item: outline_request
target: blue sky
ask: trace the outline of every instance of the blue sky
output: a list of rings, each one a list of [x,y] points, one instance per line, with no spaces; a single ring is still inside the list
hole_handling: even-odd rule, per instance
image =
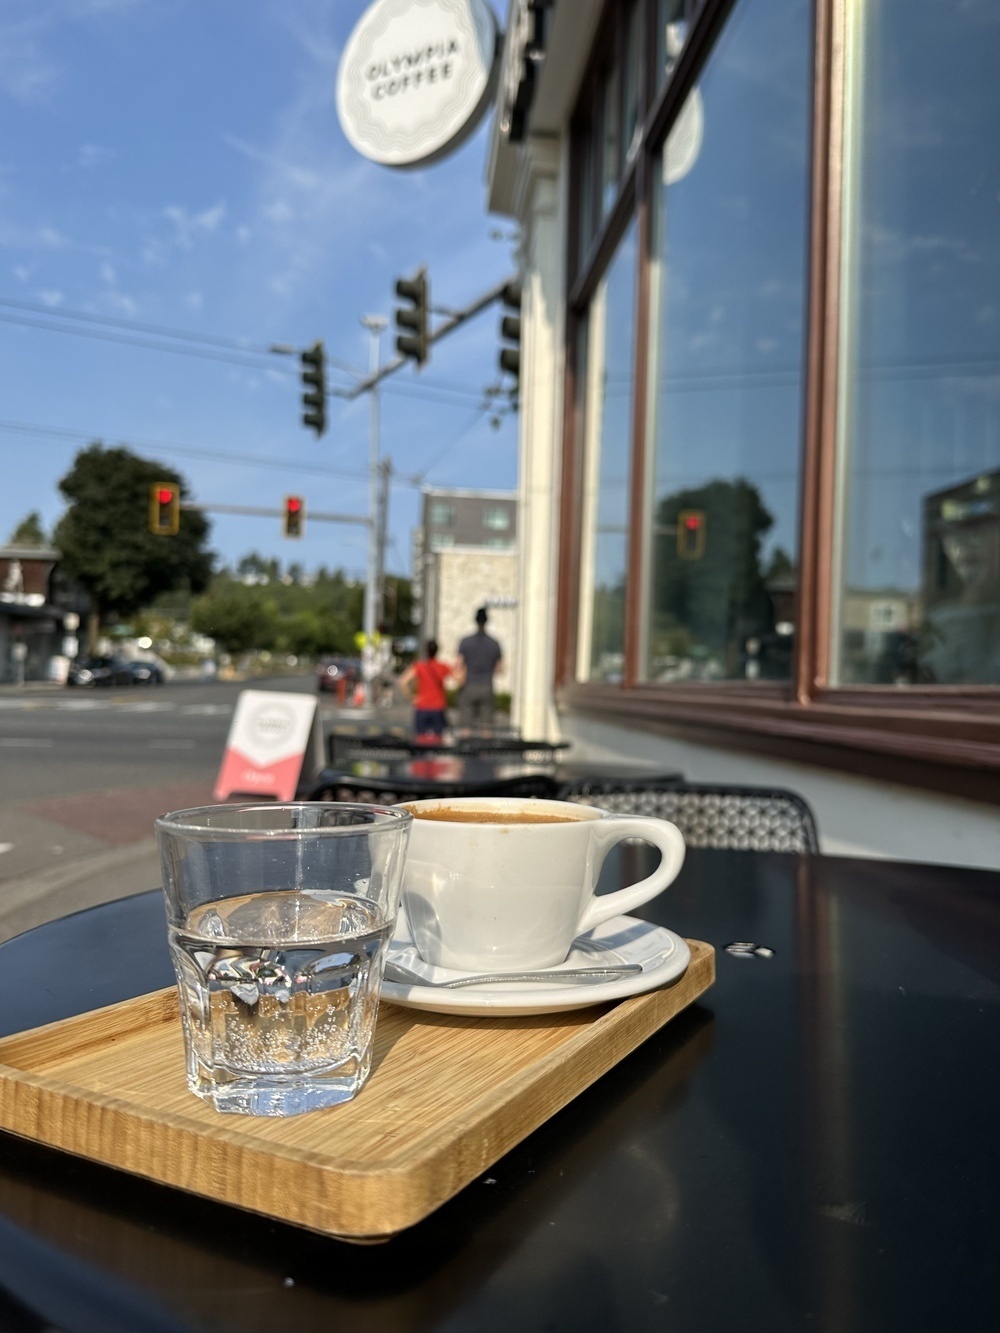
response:
[[[434,304],[459,307],[514,271],[508,221],[486,215],[486,126],[445,162],[417,172],[392,172],[361,159],[346,142],[336,118],[334,91],[339,54],[365,4],[352,0],[6,0],[0,18],[0,298],[268,345],[326,343],[329,356],[367,366],[369,337],[358,321],[367,312],[392,316],[394,279],[427,264]],[[93,438],[129,447],[178,467],[202,503],[279,505],[285,493],[302,493],[312,509],[362,513],[367,506],[368,402],[331,403],[329,430],[321,441],[299,425],[298,361],[273,355],[243,366],[49,331],[9,320],[46,321],[38,312],[0,305],[0,541],[33,508],[50,527],[63,509],[57,486],[77,449]],[[426,478],[430,484],[511,489],[516,483],[516,420],[508,414],[496,431],[479,407],[483,387],[497,380],[498,314],[494,308],[439,346],[421,377],[407,368],[390,381],[382,400],[382,448],[399,474],[413,476],[444,452]],[[227,562],[252,549],[280,558],[364,571],[363,529],[308,522],[304,541],[282,540],[277,519],[215,516],[211,544]],[[419,490],[400,483],[391,494],[389,569],[407,570]],[[279,467],[250,466],[249,454],[273,460]],[[182,450],[241,456],[230,462]]]

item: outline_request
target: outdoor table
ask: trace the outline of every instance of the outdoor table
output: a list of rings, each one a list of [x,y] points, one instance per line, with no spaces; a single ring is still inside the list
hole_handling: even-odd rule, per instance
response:
[[[693,850],[676,884],[642,914],[718,948],[718,981],[712,990],[429,1218],[383,1245],[362,1248],[297,1230],[0,1135],[0,1325],[13,1329],[156,1333],[185,1330],[351,1329],[481,1331],[797,1330],[918,1331],[995,1329],[1000,1315],[1000,1072],[996,1056],[1000,992],[1000,873],[888,862]],[[171,983],[160,896],[150,893],[63,919],[0,945],[1,1031],[13,1032]],[[611,876],[633,875],[641,857],[628,845]],[[734,941],[768,946],[773,957],[724,951]]]
[[[530,757],[533,762],[547,762],[555,759],[560,752],[571,747],[568,741],[553,742],[512,736],[463,734],[439,737],[404,735],[389,731],[377,734],[349,735],[334,732],[327,736],[328,759],[334,768],[343,762],[370,757],[377,759],[381,752],[388,752],[388,756],[415,757],[439,754],[454,756]]]
[[[347,783],[359,787],[371,782],[373,790],[379,788],[406,793],[407,798],[445,796],[449,797],[491,794],[502,794],[505,790],[521,785],[525,779],[538,779],[537,786],[556,797],[560,786],[552,765],[486,756],[432,754],[418,757],[381,759],[374,755],[370,758],[354,760],[322,769],[309,784],[313,797],[327,788],[334,789]]]
[[[410,796],[442,797],[503,794],[504,790],[528,778],[549,779],[552,797],[557,797],[563,788],[584,781],[618,783],[651,783],[656,785],[683,780],[680,772],[646,768],[635,765],[579,762],[543,763],[485,755],[468,755],[435,753],[405,758],[380,758],[374,752],[370,757],[332,765],[322,770],[308,784],[310,792],[316,793],[343,783],[362,784],[366,779],[385,788],[403,790]]]

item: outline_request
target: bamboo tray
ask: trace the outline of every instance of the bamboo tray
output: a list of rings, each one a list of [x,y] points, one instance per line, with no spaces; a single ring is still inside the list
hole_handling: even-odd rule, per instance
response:
[[[715,979],[714,950],[704,942],[690,941],[691,965],[673,985],[607,1006],[535,1017],[471,1018],[430,1014],[383,1004],[378,1015],[372,1077],[357,1099],[342,1106],[286,1119],[221,1115],[186,1090],[181,1028],[174,987],[0,1040],[0,1129],[133,1174],[316,1231],[351,1239],[387,1237],[419,1221],[450,1198],[705,991]]]

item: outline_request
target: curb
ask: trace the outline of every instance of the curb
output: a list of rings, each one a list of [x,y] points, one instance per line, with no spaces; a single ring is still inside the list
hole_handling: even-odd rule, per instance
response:
[[[132,895],[139,891],[130,883],[116,885],[109,882],[117,872],[126,871],[132,866],[157,856],[156,840],[151,838],[125,846],[109,849],[33,875],[0,883],[0,943],[33,927],[86,908]],[[160,881],[158,873],[146,887],[156,887]],[[77,887],[96,879],[98,883],[89,888]]]

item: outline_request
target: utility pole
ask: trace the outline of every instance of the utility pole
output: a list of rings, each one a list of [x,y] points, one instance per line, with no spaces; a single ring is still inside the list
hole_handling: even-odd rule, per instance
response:
[[[392,466],[391,459],[387,458],[379,463],[379,498],[376,523],[378,560],[376,574],[376,621],[380,622],[384,618],[385,596],[385,558],[388,536],[388,515]]]
[[[386,317],[369,315],[361,318],[361,323],[370,332],[370,401],[369,514],[370,518],[368,572],[364,609],[363,629],[366,643],[363,659],[364,674],[368,683],[374,678],[376,667],[374,640],[380,613],[380,568],[382,564],[379,515],[380,509],[380,428],[378,379],[381,336],[388,323]]]

